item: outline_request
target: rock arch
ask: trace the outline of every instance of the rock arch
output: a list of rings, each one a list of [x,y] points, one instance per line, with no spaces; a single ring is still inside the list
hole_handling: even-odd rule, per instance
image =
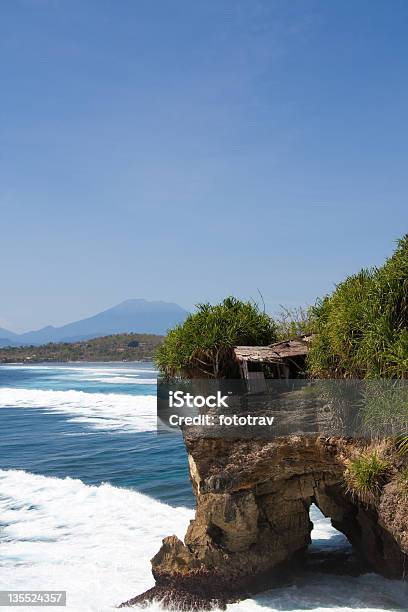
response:
[[[402,541],[392,508],[396,504],[391,487],[372,505],[363,505],[347,493],[344,482],[345,460],[360,442],[347,438],[333,438],[321,436],[289,436],[272,440],[232,440],[204,438],[184,433],[188,453],[191,479],[197,502],[195,519],[190,523],[183,543],[175,536],[166,537],[160,550],[152,560],[152,570],[157,587],[127,603],[138,603],[157,597],[164,599],[165,603],[176,603],[179,609],[210,607],[273,586],[289,568],[302,561],[311,541],[310,504],[315,503],[325,516],[330,517],[335,528],[345,534],[358,554],[371,569],[390,577],[403,578],[408,549],[408,541]]]

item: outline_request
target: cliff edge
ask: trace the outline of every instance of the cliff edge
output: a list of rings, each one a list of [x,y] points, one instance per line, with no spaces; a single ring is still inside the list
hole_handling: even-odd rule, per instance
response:
[[[363,501],[346,489],[345,478],[348,461],[367,444],[365,440],[317,435],[288,436],[271,440],[247,440],[200,437],[187,429],[184,433],[191,479],[197,503],[195,519],[190,523],[183,543],[175,536],[165,537],[161,548],[152,560],[152,570],[156,587],[121,605],[126,606],[146,603],[154,599],[161,599],[164,605],[181,609],[208,609],[271,587],[296,563],[301,562],[311,541],[312,524],[309,518],[310,505],[314,502],[326,517],[330,517],[334,527],[344,533],[367,568],[388,577],[404,579],[408,558],[408,499],[402,496],[391,469],[388,481],[377,495]]]

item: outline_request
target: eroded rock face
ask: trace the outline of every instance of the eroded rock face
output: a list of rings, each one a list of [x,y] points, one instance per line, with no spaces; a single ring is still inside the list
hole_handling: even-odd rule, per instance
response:
[[[293,436],[269,441],[202,438],[185,430],[184,437],[189,456],[190,474],[197,502],[195,519],[190,523],[183,543],[175,536],[166,537],[160,550],[152,560],[152,570],[157,587],[127,603],[142,603],[156,597],[181,609],[207,608],[271,586],[280,579],[287,568],[302,559],[311,541],[310,536],[312,525],[309,518],[310,505],[315,502],[325,516],[331,517],[334,526],[346,535],[365,564],[371,569],[391,577],[404,578],[404,565],[408,565],[408,513],[398,509],[391,485],[386,486],[381,498],[366,507],[346,493],[344,482],[345,461],[358,443],[353,439],[316,436]]]

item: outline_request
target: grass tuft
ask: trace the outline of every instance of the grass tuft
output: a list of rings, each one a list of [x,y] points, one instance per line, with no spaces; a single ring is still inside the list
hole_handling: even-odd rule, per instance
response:
[[[345,475],[346,484],[349,492],[359,498],[361,501],[368,502],[378,495],[386,481],[390,464],[388,460],[380,455],[379,449],[367,449],[358,456],[349,460],[347,469]]]

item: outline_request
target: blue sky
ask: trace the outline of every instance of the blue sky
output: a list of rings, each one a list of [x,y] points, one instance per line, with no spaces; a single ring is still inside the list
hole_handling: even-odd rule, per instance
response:
[[[0,5],[0,235],[1,279],[0,325],[18,331],[49,324],[61,324],[94,313],[131,296],[174,301],[189,309],[199,301],[216,301],[228,294],[257,299],[259,288],[270,311],[285,305],[308,304],[358,268],[379,263],[393,251],[395,240],[407,231],[408,55],[408,3],[404,0],[300,0],[173,0],[109,0],[4,0]]]

